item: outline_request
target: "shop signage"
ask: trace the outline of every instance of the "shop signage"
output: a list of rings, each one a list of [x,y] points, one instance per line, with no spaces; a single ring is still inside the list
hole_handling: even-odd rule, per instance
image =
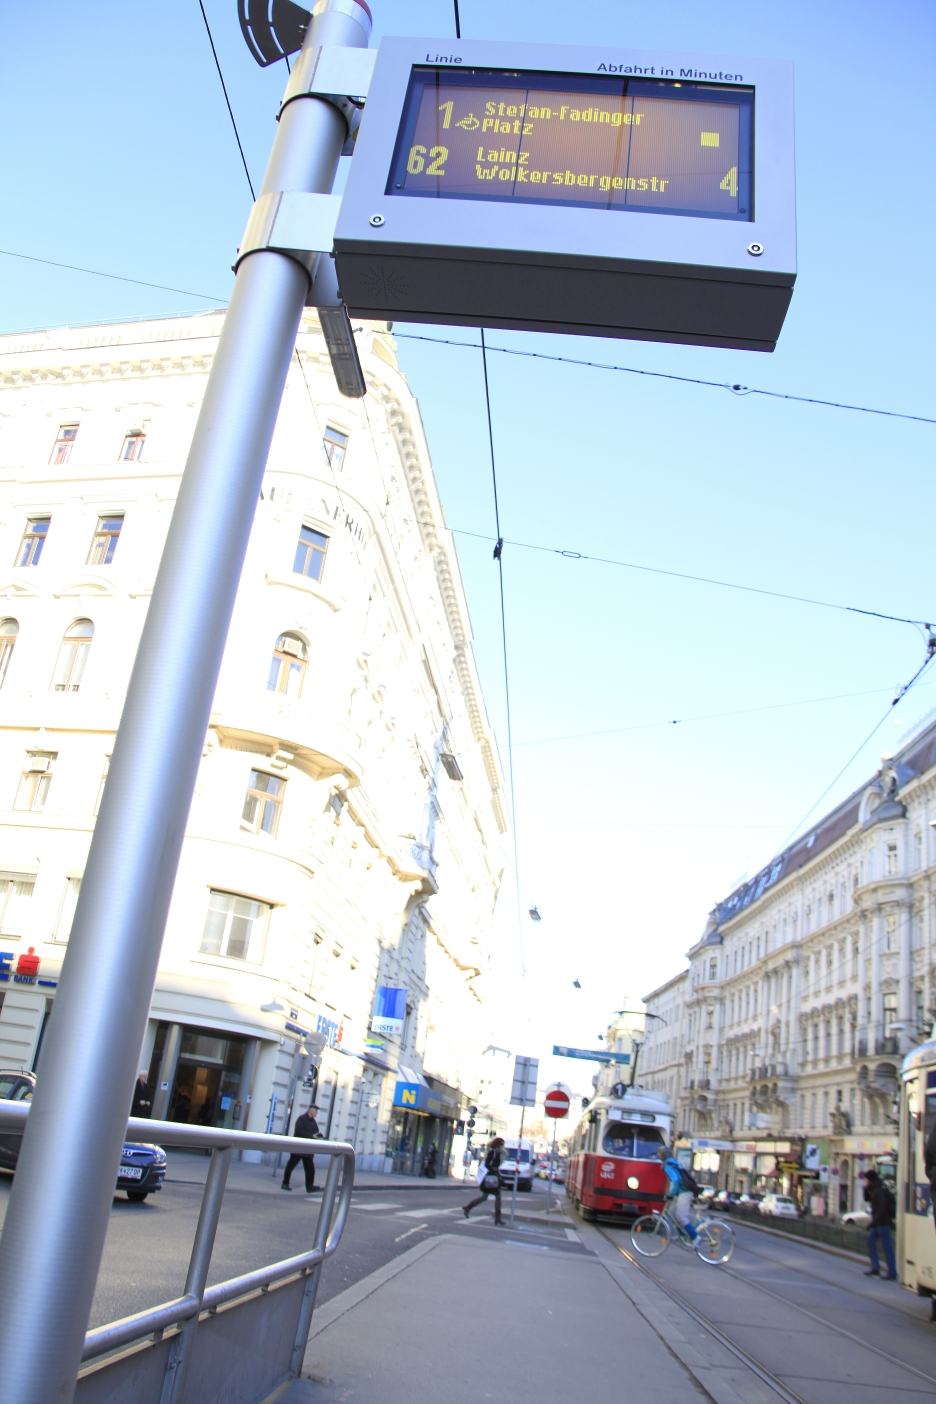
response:
[[[437,55],[422,39],[386,38],[381,41],[335,233],[336,268],[345,303],[354,316],[550,331],[773,350],[792,294],[795,262],[792,66],[786,62],[745,58],[709,61],[703,55],[461,40],[455,53]]]
[[[403,987],[378,986],[374,1013],[371,1020],[371,1030],[375,1033],[401,1038],[405,1018],[407,989]]]
[[[27,952],[19,956],[14,971],[12,964],[15,952],[0,952],[0,981],[34,985],[38,984],[55,988],[58,982],[45,979],[39,980],[40,957],[36,956],[34,947],[29,947]]]
[[[819,1172],[820,1164],[820,1148],[818,1144],[812,1143],[807,1143],[804,1148],[802,1160],[804,1170]]]
[[[458,1102],[441,1089],[430,1088],[427,1084],[405,1082],[401,1080],[396,1083],[393,1102],[393,1106],[406,1110],[422,1112],[455,1120],[458,1109]]]

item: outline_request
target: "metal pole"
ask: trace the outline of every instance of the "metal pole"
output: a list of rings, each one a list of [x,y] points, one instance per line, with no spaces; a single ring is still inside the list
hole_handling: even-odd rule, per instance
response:
[[[551,1195],[552,1177],[554,1172],[555,1162],[556,1128],[556,1124],[554,1120],[554,1133],[547,1178],[547,1206],[546,1208],[547,1216],[550,1211],[551,1203]]]
[[[519,1141],[522,1141],[525,1115],[525,1105],[521,1106],[521,1119],[517,1150],[516,1165],[512,1190],[511,1204],[510,1225],[513,1226],[515,1221],[515,1212],[519,1178],[521,1149]]]
[[[184,1294],[203,1299],[233,1148],[213,1148],[186,1280]],[[187,1321],[171,1346],[161,1398],[161,1404],[180,1404],[184,1396],[185,1381],[199,1318],[198,1313]]]
[[[291,1365],[296,1376],[301,1371],[319,1284],[324,1263],[319,1263],[308,1276],[301,1305]],[[313,1247],[316,1251],[325,1248],[331,1223],[338,1186],[338,1173],[344,1162],[333,1156],[329,1165],[320,1208]]]
[[[172,891],[220,665],[272,436],[310,280],[300,263],[276,252],[252,253],[240,266],[205,394],[137,654],[75,915],[0,1245],[0,1366],[4,1404],[68,1404],[73,1395],[113,1197],[115,1180]],[[281,117],[262,190],[331,191],[346,132],[344,120],[332,102],[310,97],[288,103]],[[357,0],[316,0],[304,47],[327,43],[366,48],[371,26],[369,11]],[[82,1174],[63,1178],[57,1169],[63,1144]]]

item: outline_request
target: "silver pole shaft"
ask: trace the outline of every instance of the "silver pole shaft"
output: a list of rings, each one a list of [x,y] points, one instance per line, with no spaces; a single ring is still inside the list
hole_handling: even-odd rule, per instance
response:
[[[525,1112],[525,1104],[521,1109],[521,1119],[512,1192],[511,1199],[510,1225],[513,1226],[515,1222],[515,1214],[518,1186],[520,1165],[521,1149],[519,1142],[522,1141],[523,1135]]]
[[[0,1246],[0,1368],[4,1404],[66,1404],[72,1400],[109,1217],[130,1102],[189,807],[258,495],[309,282],[306,271],[290,258],[266,250],[248,256],[239,270],[205,395],[132,673],[40,1066],[37,1090],[25,1133]],[[344,121],[332,103],[307,97],[289,104],[282,113],[263,189],[331,190],[345,133]],[[354,0],[318,0],[304,45],[367,46],[370,14]],[[59,1162],[63,1145],[82,1173],[62,1179]]]
[[[213,1149],[184,1289],[184,1296],[194,1295],[201,1301],[204,1295],[223,1199],[227,1176],[232,1156],[232,1147]],[[162,1394],[161,1404],[180,1404],[184,1397],[185,1382],[200,1316],[197,1312],[184,1326],[172,1344]]]

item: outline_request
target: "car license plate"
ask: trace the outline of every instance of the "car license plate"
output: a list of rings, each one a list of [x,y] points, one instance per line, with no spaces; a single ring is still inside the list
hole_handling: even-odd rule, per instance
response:
[[[135,1166],[130,1166],[120,1165],[119,1174],[118,1178],[124,1178],[138,1180],[142,1178],[143,1174],[143,1167]]]

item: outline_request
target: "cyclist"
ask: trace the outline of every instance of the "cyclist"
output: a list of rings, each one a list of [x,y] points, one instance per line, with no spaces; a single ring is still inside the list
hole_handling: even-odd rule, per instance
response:
[[[698,1236],[698,1232],[692,1220],[692,1201],[699,1188],[694,1179],[678,1162],[671,1147],[661,1146],[658,1153],[667,1177],[666,1199],[672,1204],[672,1214],[676,1222],[694,1244]]]

